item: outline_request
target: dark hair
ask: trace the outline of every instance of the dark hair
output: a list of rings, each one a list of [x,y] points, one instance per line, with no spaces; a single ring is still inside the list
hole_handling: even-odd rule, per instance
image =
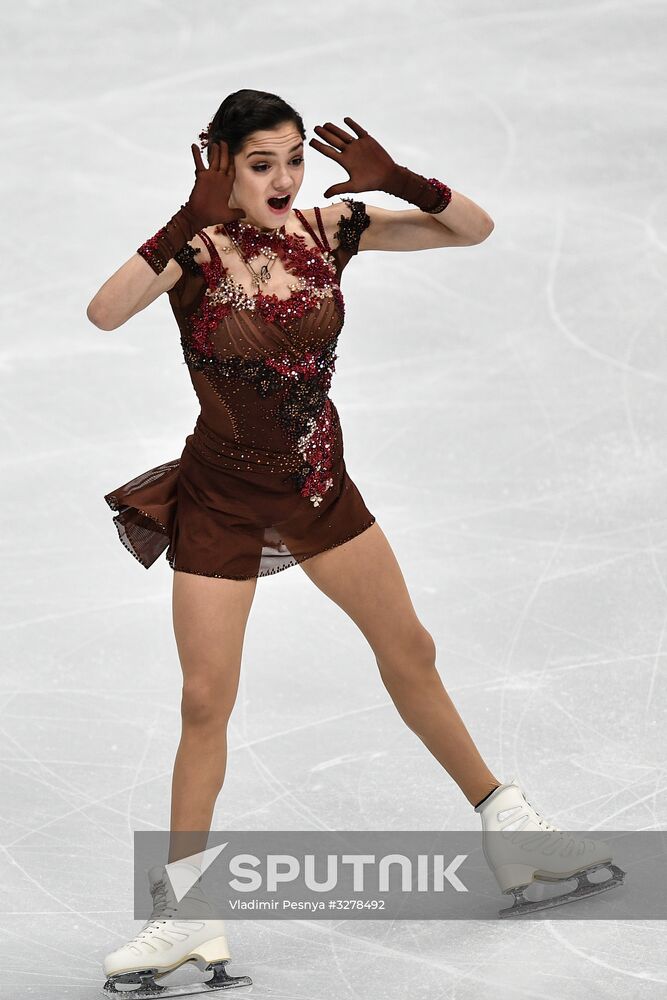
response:
[[[304,140],[306,135],[301,115],[280,97],[274,94],[251,89],[243,89],[230,94],[225,98],[215,114],[208,128],[207,159],[210,155],[211,143],[223,140],[228,144],[230,157],[238,153],[247,137],[256,130],[270,130],[286,122],[293,122]]]

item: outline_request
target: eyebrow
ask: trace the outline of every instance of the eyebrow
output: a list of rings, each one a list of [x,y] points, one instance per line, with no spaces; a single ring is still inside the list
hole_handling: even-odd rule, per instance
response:
[[[271,151],[260,151],[256,150],[248,154],[246,158],[248,158],[254,155],[273,156],[277,155]],[[303,140],[299,143],[288,151],[291,153],[299,149],[303,144]]]

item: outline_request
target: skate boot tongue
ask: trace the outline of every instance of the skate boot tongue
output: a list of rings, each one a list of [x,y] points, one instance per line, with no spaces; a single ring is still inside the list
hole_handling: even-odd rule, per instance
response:
[[[201,871],[196,865],[183,861],[168,864],[153,866],[148,873],[151,894],[154,905],[149,921],[176,919],[199,919],[208,920],[213,918],[213,907],[205,895],[200,881]]]
[[[170,876],[165,865],[156,865],[150,869],[148,875],[150,890],[154,905],[150,920],[165,919],[174,916],[178,908],[178,902]],[[179,863],[178,868],[182,870],[176,874],[184,874],[190,884],[195,874],[199,874],[198,869],[191,865],[186,866]],[[172,873],[176,866],[170,864],[169,868]]]

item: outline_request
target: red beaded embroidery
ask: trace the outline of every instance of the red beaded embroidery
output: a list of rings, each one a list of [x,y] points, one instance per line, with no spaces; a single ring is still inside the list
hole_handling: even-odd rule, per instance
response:
[[[281,392],[278,416],[304,461],[301,468],[288,476],[302,496],[310,499],[316,507],[322,501],[322,494],[334,483],[330,475],[335,439],[332,412],[328,394],[335,369],[336,349],[339,334],[338,333],[318,352],[304,352],[299,360],[284,354],[278,357],[247,359],[237,356],[226,358],[204,358],[184,342],[183,350],[186,363],[195,370],[202,370],[213,378],[235,378],[253,386],[262,399]]]
[[[296,290],[286,299],[259,291],[251,297],[234,281],[217,253],[210,253],[210,259],[197,264],[208,286],[199,306],[189,320],[190,343],[183,343],[185,362],[195,369],[213,372],[219,377],[235,377],[252,384],[262,398],[281,391],[279,415],[303,460],[301,468],[288,477],[302,496],[318,506],[327,490],[333,486],[332,469],[335,438],[332,409],[328,395],[335,366],[338,332],[320,352],[303,352],[298,359],[288,355],[251,359],[236,357],[222,359],[215,357],[212,336],[222,320],[235,308],[249,308],[267,321],[286,325],[318,306],[328,291],[344,316],[344,300],[336,279],[334,254],[307,245],[304,236],[279,230],[284,238],[233,222],[224,224],[247,258],[252,259],[265,247],[277,253],[287,270],[306,283],[306,287]],[[243,304],[235,306],[230,298]]]
[[[267,248],[278,254],[286,270],[305,280],[308,286],[304,289],[295,291],[286,300],[271,294],[266,294],[260,287],[256,295],[250,297],[261,317],[270,322],[287,323],[293,318],[300,317],[318,305],[321,297],[315,291],[333,287],[336,276],[335,262],[332,256],[306,244],[305,238],[299,234],[286,233],[284,224],[279,230],[281,238],[242,224],[238,220],[216,227],[215,233],[223,233],[225,228],[237,243],[246,259],[251,259]]]
[[[192,347],[206,358],[212,358],[214,350],[209,334],[213,334],[225,316],[231,314],[232,308],[229,303],[219,302],[212,302],[208,295],[205,295],[200,306],[191,317],[189,322]],[[207,289],[215,288],[223,275],[222,263],[218,257],[213,256],[210,261],[200,261],[199,266],[207,283]]]
[[[285,355],[280,359],[266,359],[265,363],[287,379],[293,380],[295,375],[302,377],[288,386],[286,401],[281,408],[281,420],[300,434],[297,446],[306,464],[302,469],[289,477],[296,485],[300,495],[311,500],[316,507],[321,502],[323,493],[334,484],[330,474],[332,466],[332,450],[334,441],[331,403],[328,397],[337,357],[335,350],[338,338],[337,334],[328,346],[318,353],[305,352],[302,362],[297,362]],[[308,411],[316,410],[316,417]]]
[[[451,190],[447,185],[435,178],[427,178],[428,182],[436,189],[440,196],[438,203],[432,209],[428,210],[429,214],[437,214],[443,211],[448,206],[452,196]]]
[[[159,275],[165,269],[165,265],[159,253],[158,241],[167,235],[166,227],[163,227],[140,246],[136,252],[146,260],[154,271]]]
[[[234,307],[221,292],[221,288],[232,286],[248,308],[256,312],[265,321],[286,326],[319,306],[323,291],[329,291],[344,318],[344,299],[339,287],[335,282],[336,270],[333,255],[308,246],[303,235],[285,233],[284,226],[279,230],[283,235],[283,239],[237,222],[225,223],[226,228],[239,245],[245,257],[251,259],[266,247],[277,253],[287,270],[306,282],[306,287],[292,292],[287,299],[264,293],[261,288],[251,297],[231,277],[217,254],[211,255],[211,260],[199,264],[207,285],[207,291],[200,307],[190,321],[193,347],[205,357],[213,357],[213,348],[210,336]],[[224,231],[222,226],[217,226],[215,232],[220,233]]]

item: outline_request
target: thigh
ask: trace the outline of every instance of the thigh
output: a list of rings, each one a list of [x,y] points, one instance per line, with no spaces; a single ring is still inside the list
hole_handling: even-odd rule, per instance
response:
[[[231,711],[238,687],[245,630],[256,588],[257,579],[233,580],[173,571],[172,610],[174,633],[183,675],[184,704],[192,714],[206,715],[207,711]]]
[[[371,526],[347,542],[311,557],[299,565],[317,587],[348,614],[358,626],[368,641],[380,666],[401,665],[410,660],[413,665],[419,658],[432,665],[435,654],[433,640],[417,616],[402,572],[392,549],[376,520]]]

